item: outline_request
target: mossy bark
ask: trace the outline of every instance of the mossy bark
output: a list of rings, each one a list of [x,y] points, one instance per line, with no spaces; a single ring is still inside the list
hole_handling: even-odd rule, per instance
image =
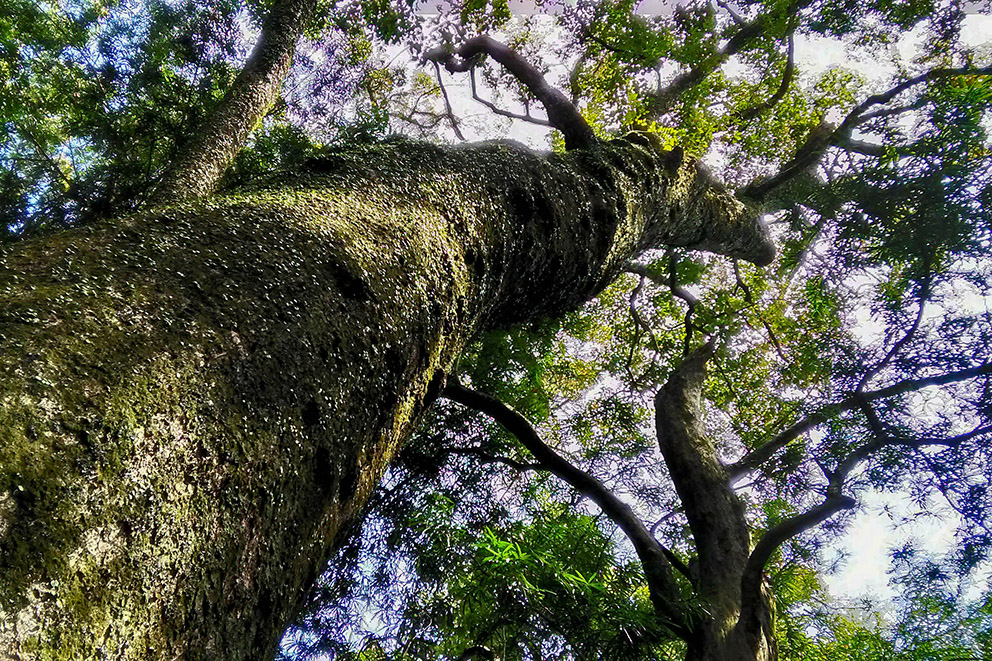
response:
[[[296,45],[317,10],[317,0],[279,0],[268,9],[258,41],[241,71],[222,99],[205,117],[162,176],[153,199],[161,203],[173,203],[201,197],[215,190],[221,178],[255,129],[275,102],[294,58]]]
[[[448,149],[403,142],[348,153],[206,200],[71,230],[8,247],[0,265],[0,658],[255,659],[272,656],[280,634],[341,533],[355,519],[386,466],[440,387],[442,374],[477,331],[572,309],[605,287],[634,254],[660,243],[701,247],[764,262],[771,248],[752,213],[698,177],[691,163],[673,169],[664,152],[621,141],[564,156],[539,156],[507,143]]]

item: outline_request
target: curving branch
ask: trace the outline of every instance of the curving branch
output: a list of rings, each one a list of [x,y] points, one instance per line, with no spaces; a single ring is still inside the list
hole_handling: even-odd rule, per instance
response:
[[[739,116],[741,120],[748,121],[757,117],[771,109],[783,99],[788,91],[794,76],[795,69],[794,46],[794,39],[791,33],[787,36],[787,56],[786,63],[781,82],[774,94],[763,102],[742,111]]]
[[[684,334],[683,357],[688,357],[691,352],[692,339],[694,328],[692,321],[693,316],[699,303],[699,299],[680,284],[677,277],[677,269],[678,261],[675,252],[669,248],[667,254],[669,261],[668,285],[673,295],[686,303],[687,309],[684,318]]]
[[[688,640],[691,635],[690,624],[682,605],[678,586],[674,579],[669,555],[629,506],[621,500],[596,478],[578,468],[545,444],[528,420],[512,408],[495,398],[463,386],[455,377],[449,377],[441,395],[451,400],[490,416],[520,441],[542,466],[597,504],[602,510],[624,533],[633,545],[644,570],[652,603],[657,613],[666,620],[666,625],[677,635]]]
[[[922,321],[930,289],[930,280],[928,276],[922,286],[919,296],[919,301],[917,313],[909,328],[902,337],[897,341],[893,345],[879,363],[867,370],[859,382],[855,390],[856,394],[862,392],[867,384],[889,364],[898,354],[906,344],[910,342],[917,331]]]
[[[628,302],[629,311],[636,328],[642,328],[646,330],[651,340],[656,355],[662,355],[657,338],[651,325],[645,321],[637,308],[636,303],[644,286],[646,277],[645,275],[641,275],[637,284],[630,294]]]
[[[675,77],[667,87],[658,90],[648,98],[648,114],[659,115],[669,110],[674,102],[681,94],[698,84],[730,58],[755,41],[765,36],[780,14],[793,15],[811,4],[813,0],[796,0],[787,7],[781,10],[760,15],[750,22],[740,22],[739,16],[734,19],[738,29],[725,45],[691,69]],[[729,5],[723,7],[729,10]]]
[[[673,250],[669,249],[666,253],[669,260],[669,271],[667,279],[652,272],[643,265],[632,264],[627,267],[626,271],[640,276],[642,284],[645,278],[660,286],[667,287],[675,297],[680,299],[686,303],[687,309],[684,318],[685,333],[683,351],[683,356],[688,356],[691,352],[691,345],[694,329],[692,318],[699,303],[699,299],[679,283],[677,277],[677,257]]]
[[[873,106],[887,104],[899,95],[920,84],[946,78],[961,76],[992,76],[992,66],[979,68],[969,67],[933,69],[896,85],[884,92],[872,95],[852,110],[839,125],[834,126],[824,121],[812,131],[793,157],[781,167],[778,173],[769,177],[756,180],[742,189],[738,196],[757,202],[764,200],[775,190],[818,164],[829,147],[842,145],[849,140],[854,129],[870,119],[886,115],[878,113],[867,113]],[[890,110],[894,114],[925,105],[917,103]]]
[[[470,71],[478,64],[481,57],[488,56],[501,65],[522,84],[539,101],[544,105],[550,124],[564,134],[566,149],[577,149],[592,146],[598,142],[592,129],[569,99],[561,92],[548,83],[541,72],[514,50],[486,35],[481,35],[468,40],[454,50],[446,47],[436,48],[426,52],[423,59],[441,64],[451,73]]]
[[[883,447],[892,446],[904,446],[916,449],[929,445],[941,445],[947,447],[956,447],[966,441],[992,432],[992,426],[979,426],[970,431],[946,439],[904,439],[890,436],[868,399],[855,395],[856,405],[864,414],[873,437],[871,441],[852,452],[839,462],[833,472],[820,465],[828,481],[826,497],[822,503],[804,513],[788,518],[766,531],[749,556],[742,578],[742,623],[753,627],[755,623],[745,621],[748,614],[756,610],[753,606],[760,603],[762,574],[773,553],[788,540],[819,525],[840,511],[855,508],[856,501],[842,492],[847,477],[857,466]],[[952,505],[950,497],[945,491],[945,496]]]
[[[842,413],[859,407],[864,403],[920,390],[932,386],[945,385],[987,375],[992,375],[992,363],[985,363],[978,366],[952,372],[937,376],[903,380],[885,388],[854,394],[839,402],[823,406],[750,452],[738,461],[726,467],[728,477],[732,481],[757,468],[785,446],[808,431]]]
[[[750,630],[760,626],[760,622],[752,619],[757,614],[761,612],[762,594],[762,580],[764,569],[774,552],[788,540],[819,525],[840,511],[856,507],[855,499],[843,495],[838,492],[829,495],[821,504],[801,514],[789,518],[768,529],[755,546],[748,558],[741,580],[742,613],[741,625]]]

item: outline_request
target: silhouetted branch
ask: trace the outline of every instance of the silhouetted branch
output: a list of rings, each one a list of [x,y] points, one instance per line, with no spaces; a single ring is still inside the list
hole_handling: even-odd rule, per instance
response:
[[[441,396],[490,416],[521,442],[542,466],[597,504],[602,510],[624,533],[632,543],[644,570],[652,601],[659,615],[664,617],[672,631],[683,638],[689,635],[688,624],[680,602],[679,590],[671,571],[671,564],[665,551],[627,504],[620,500],[599,480],[578,468],[545,444],[528,420],[519,413],[494,397],[467,388],[450,376]]]
[[[765,36],[770,25],[774,23],[775,14],[761,14],[752,21],[742,23],[735,21],[739,28],[725,45],[691,69],[677,76],[669,85],[650,96],[648,104],[648,114],[659,115],[667,111],[678,96],[702,81],[707,76],[733,56],[754,41]],[[812,0],[797,0],[783,11],[790,16],[811,4]]]
[[[522,462],[506,457],[490,454],[480,447],[446,447],[439,450],[446,454],[475,456],[483,463],[500,463],[508,466],[520,472],[526,472],[532,470],[539,470],[544,468],[539,462]]]
[[[844,412],[857,408],[863,400],[867,402],[920,390],[930,386],[945,385],[966,380],[980,376],[992,374],[992,363],[986,363],[978,366],[937,376],[903,380],[884,388],[853,395],[837,403],[823,406],[760,446],[756,448],[735,463],[727,466],[728,477],[733,481],[746,473],[755,469],[792,441],[816,426],[825,422]]]
[[[830,495],[819,505],[801,514],[789,518],[768,529],[762,536],[748,558],[742,577],[742,619],[755,610],[754,606],[761,600],[761,582],[764,569],[774,552],[788,540],[819,525],[841,510],[850,509],[856,506],[856,500],[838,493]]]
[[[482,98],[478,95],[474,68],[470,72],[470,79],[472,95],[473,99],[490,109],[494,114],[531,123],[542,126],[553,127],[550,121],[529,115],[529,112],[522,114],[514,113],[500,108],[490,101]]]
[[[920,293],[917,313],[910,327],[903,336],[894,344],[879,363],[866,371],[854,392],[861,392],[871,379],[883,370],[912,338],[918,329],[922,321],[930,287],[929,278],[924,282]]]
[[[448,94],[443,82],[439,63],[433,61],[437,81],[441,92],[444,103],[446,116],[453,131],[458,139],[462,141],[467,141],[459,128],[458,121],[453,112]]]
[[[484,34],[468,40],[454,50],[444,47],[432,49],[424,55],[424,59],[443,64],[450,73],[469,71],[478,65],[480,56],[489,56],[501,65],[522,84],[536,98],[544,105],[550,124],[563,133],[567,150],[588,147],[597,142],[594,132],[576,108],[565,95],[547,82],[542,73],[514,50]]]
[[[967,67],[955,68],[939,68],[931,70],[902,82],[882,93],[871,95],[849,113],[840,125],[834,127],[825,122],[812,131],[802,146],[797,150],[796,155],[780,168],[779,172],[770,177],[757,180],[742,189],[739,195],[755,201],[761,201],[777,188],[788,182],[801,173],[816,165],[830,146],[839,145],[848,140],[853,129],[870,118],[884,116],[878,113],[870,117],[865,115],[870,107],[888,103],[900,94],[919,84],[943,78],[959,76],[981,76],[992,75],[992,66],[980,68]]]
[[[787,38],[787,57],[786,64],[781,82],[775,93],[765,101],[749,108],[740,113],[741,119],[747,121],[755,118],[772,108],[784,98],[788,90],[794,76],[795,67],[794,56],[794,40],[791,33]]]

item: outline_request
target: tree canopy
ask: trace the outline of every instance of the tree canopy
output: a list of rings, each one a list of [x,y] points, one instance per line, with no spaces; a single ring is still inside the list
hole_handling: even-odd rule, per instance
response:
[[[735,570],[743,597],[773,603],[769,620],[758,622],[783,659],[978,659],[992,653],[988,555],[992,547],[992,318],[988,306],[992,276],[992,48],[962,38],[974,20],[961,3],[815,0],[686,2],[653,16],[639,13],[637,2],[546,3],[535,16],[514,15],[508,3],[466,0],[429,15],[418,3],[369,1],[316,4],[277,100],[219,184],[230,188],[274,171],[313,166],[357,145],[414,138],[444,143],[500,138],[529,124],[549,150],[566,151],[624,134],[698,163],[698,171],[764,216],[779,253],[767,267],[676,247],[647,253],[578,313],[483,335],[461,356],[436,404],[390,468],[362,522],[335,556],[280,646],[284,658],[403,659],[677,659],[693,654],[692,624],[710,617],[707,545],[743,543],[745,564]],[[0,12],[0,234],[9,243],[152,205],[171,166],[229,92],[274,2],[80,1],[60,3],[13,2]],[[940,556],[914,542],[891,550],[894,602],[875,612],[832,602],[822,583],[831,547],[872,492],[906,505],[891,516],[900,525],[933,512],[955,524],[954,544]],[[857,60],[805,67],[810,50],[839,42]]]

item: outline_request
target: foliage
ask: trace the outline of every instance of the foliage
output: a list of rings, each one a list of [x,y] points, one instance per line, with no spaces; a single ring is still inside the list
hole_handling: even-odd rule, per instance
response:
[[[903,112],[882,112],[858,125],[857,138],[839,136],[814,175],[794,179],[769,204],[781,258],[767,271],[676,250],[652,256],[581,311],[557,324],[482,337],[460,363],[461,379],[523,411],[557,450],[630,502],[660,540],[687,563],[695,551],[681,507],[655,446],[650,399],[688,350],[707,336],[720,342],[704,394],[711,408],[707,426],[724,461],[731,462],[803,417],[821,413],[824,419],[765,460],[737,492],[749,504],[753,537],[819,503],[826,475],[872,444],[887,446],[865,456],[844,487],[852,496],[870,489],[908,494],[917,504],[943,498],[961,513],[956,561],[939,565],[948,576],[974,576],[986,558],[989,386],[982,380],[906,394],[868,406],[830,409],[852,393],[962,368],[989,354],[990,320],[986,311],[966,309],[961,298],[988,296],[988,122],[989,76],[939,78],[908,88],[897,103]],[[679,643],[651,616],[635,558],[614,525],[560,480],[536,470],[518,441],[491,422],[445,406],[408,445],[350,550],[351,567],[334,562],[326,581],[357,580],[330,609],[322,594],[320,616],[301,627],[316,645],[283,650],[296,659],[321,646],[348,649],[348,637],[331,634],[337,624],[377,613],[370,630],[387,658],[454,658],[481,645],[502,658],[679,658]],[[740,27],[709,5],[689,5],[667,16],[641,17],[630,2],[597,2],[560,15],[561,50],[577,58],[566,87],[599,134],[641,127],[695,154],[718,155],[717,172],[738,186],[774,172],[829,120],[836,123],[882,84],[840,67],[786,74],[786,35],[837,37],[874,56],[912,30],[927,32],[931,41],[911,66],[959,66],[974,60],[956,37],[962,18],[951,6],[813,3],[797,18],[787,3],[740,4],[740,21],[766,15],[769,27],[740,50],[733,73],[720,69],[719,50]],[[818,580],[820,549],[842,530],[845,517],[837,515],[825,525],[787,542],[767,569],[778,612],[775,624],[782,658],[836,659],[951,658],[980,652],[989,622],[980,600],[945,597],[918,573],[900,573],[906,614],[898,619],[833,606]],[[655,95],[663,67],[712,68],[658,116]],[[540,31],[522,21],[516,48],[541,64]],[[503,72],[494,67],[486,79],[491,88],[512,89]],[[960,635],[923,638],[936,627]],[[376,591],[390,592],[388,604],[369,599]],[[434,95],[436,117],[446,113]],[[610,628],[626,636],[601,637]],[[360,582],[374,574],[376,588]]]

